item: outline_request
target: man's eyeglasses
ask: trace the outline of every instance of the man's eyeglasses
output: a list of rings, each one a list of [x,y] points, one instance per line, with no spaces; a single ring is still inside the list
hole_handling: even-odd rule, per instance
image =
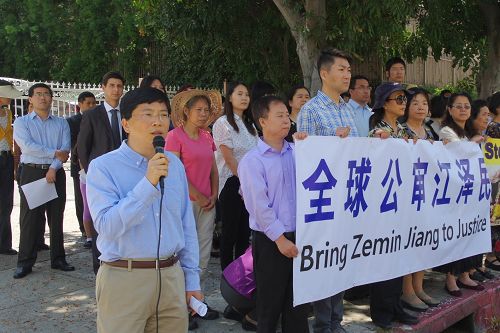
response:
[[[463,105],[457,104],[459,105],[453,105],[451,106],[459,110],[460,111],[465,110],[469,110],[471,109],[471,105]]]
[[[372,87],[370,86],[357,86],[359,87],[354,87],[353,90],[357,90],[355,89],[361,90],[365,90],[372,91]]]
[[[389,101],[390,100],[395,100],[398,105],[406,104],[407,102],[407,97],[404,95],[399,95],[398,97],[394,98],[390,98],[386,99]]]

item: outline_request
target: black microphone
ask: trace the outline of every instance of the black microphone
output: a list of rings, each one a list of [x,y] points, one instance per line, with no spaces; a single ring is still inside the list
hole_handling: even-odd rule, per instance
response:
[[[165,139],[161,136],[155,136],[153,139],[153,144],[155,151],[155,153],[159,153],[164,154]],[[161,192],[161,193],[163,197],[164,189],[164,176],[161,176],[159,180]]]

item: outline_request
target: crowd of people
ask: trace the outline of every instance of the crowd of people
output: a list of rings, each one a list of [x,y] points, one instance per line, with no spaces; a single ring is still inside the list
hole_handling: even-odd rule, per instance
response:
[[[414,140],[470,141],[480,144],[488,137],[500,138],[500,91],[485,100],[473,100],[467,93],[444,91],[435,97],[421,87],[410,87],[405,84],[406,63],[400,58],[390,58],[385,67],[387,79],[376,88],[373,97],[371,81],[364,75],[351,75],[351,57],[341,50],[328,48],[321,51],[317,61],[317,69],[322,85],[313,98],[307,87],[295,84],[283,100],[271,84],[259,81],[250,87],[238,81],[229,84],[223,98],[217,90],[199,90],[187,85],[169,101],[161,77],[149,76],[141,80],[140,87],[123,95],[125,80],[119,72],[106,72],[101,82],[105,102],[96,106],[95,95],[84,91],[78,98],[79,113],[67,120],[51,114],[53,91],[44,83],[35,83],[28,91],[31,112],[14,120],[8,105],[21,94],[7,80],[0,83],[0,254],[18,256],[14,279],[20,279],[31,273],[39,251],[50,249],[51,268],[67,271],[76,269],[66,261],[63,234],[63,219],[66,200],[66,176],[62,165],[70,158],[77,216],[86,249],[92,249],[93,267],[96,275],[97,327],[99,332],[149,332],[159,328],[171,332],[183,332],[197,327],[197,318],[211,320],[219,317],[219,313],[207,305],[207,313],[201,317],[188,307],[193,298],[203,302],[204,279],[213,247],[215,223],[219,218],[222,223],[220,238],[221,292],[228,303],[224,317],[240,320],[245,329],[274,333],[279,320],[283,332],[308,332],[309,305],[293,307],[292,262],[299,252],[295,244],[296,213],[294,142],[312,136],[395,138]],[[419,318],[404,310],[423,311],[440,303],[423,289],[424,275],[422,271],[357,288],[369,290],[371,319],[378,326],[389,329],[394,321],[415,325]],[[492,226],[492,252],[467,258],[434,269],[446,274],[445,290],[452,296],[461,297],[461,288],[483,290],[482,281],[495,277],[489,270],[500,271],[500,231]],[[314,317],[313,332],[346,332],[342,325],[344,292],[312,303]],[[43,178],[56,186],[57,198],[36,207],[30,206],[21,186]],[[20,194],[20,235],[19,252],[13,249],[10,216],[13,206],[14,178],[18,183]],[[44,238],[46,221],[50,230],[50,248]],[[499,200],[498,195],[492,198],[492,208]]]

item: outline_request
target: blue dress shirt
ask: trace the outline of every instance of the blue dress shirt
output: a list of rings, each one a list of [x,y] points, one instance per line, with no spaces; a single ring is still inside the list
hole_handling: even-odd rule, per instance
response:
[[[356,125],[358,133],[360,137],[367,137],[369,130],[369,119],[373,113],[371,108],[367,104],[363,107],[351,98],[347,104],[352,110],[354,121]]]
[[[71,138],[69,125],[65,119],[51,115],[45,120],[41,119],[36,112],[32,112],[22,117],[17,118],[14,124],[14,138],[22,151],[20,163],[46,164],[50,164],[50,167],[59,170],[62,166],[62,162],[54,156],[56,150],[71,151]]]
[[[95,228],[99,234],[97,246],[101,253],[100,260],[109,262],[124,259],[148,259],[152,260],[156,259],[161,195],[158,184],[155,188],[145,177],[149,160],[132,150],[124,140],[118,149],[94,159],[90,164],[87,176],[87,198]],[[186,176],[182,163],[173,153],[165,152],[169,161],[168,174],[164,181],[164,194],[161,221],[162,225],[160,251],[160,258],[166,258],[174,254],[178,254],[185,277],[186,291],[200,290],[199,271],[199,254],[196,228],[190,201]]]
[[[341,97],[338,104],[333,101],[330,97],[320,90],[315,97],[310,100],[302,107],[297,120],[297,131],[307,132],[309,135],[322,136],[335,136],[336,130],[339,127],[345,127],[349,126],[351,129],[349,135],[351,137],[359,137],[358,132],[353,117],[351,107],[350,109]]]
[[[296,231],[296,203],[294,150],[294,145],[284,140],[282,151],[276,151],[260,138],[258,144],[243,157],[238,166],[238,173],[242,195],[249,215],[249,223],[252,230],[263,232],[270,240],[274,241],[285,232]]]

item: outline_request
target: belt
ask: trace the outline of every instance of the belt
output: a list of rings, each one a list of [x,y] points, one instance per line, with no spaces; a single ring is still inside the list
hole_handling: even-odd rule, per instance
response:
[[[47,170],[48,168],[49,170],[50,164],[40,164],[26,163],[22,163],[23,165],[39,169]]]
[[[119,260],[111,262],[102,262],[111,266],[116,267],[132,269],[154,269],[170,267],[177,263],[179,259],[177,255],[173,255],[168,258],[163,260],[143,261],[134,261],[133,259],[125,260]]]

